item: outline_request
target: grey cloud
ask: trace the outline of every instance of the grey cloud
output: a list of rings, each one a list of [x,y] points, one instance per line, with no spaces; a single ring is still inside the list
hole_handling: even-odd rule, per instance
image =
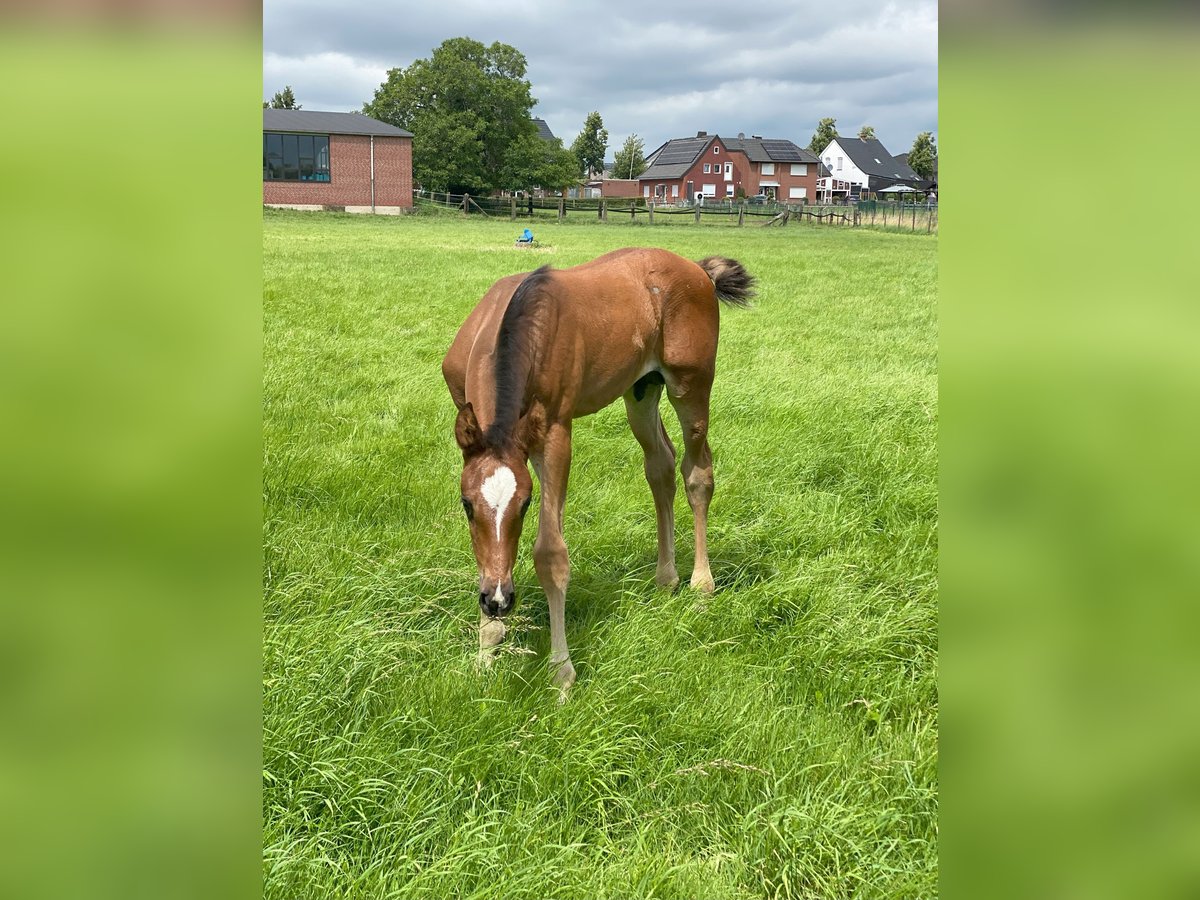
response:
[[[268,0],[264,7],[264,97],[291,83],[301,103],[310,108],[355,109],[370,98],[390,67],[405,67],[449,37],[466,35],[488,44],[497,40],[514,45],[526,55],[538,114],[569,144],[589,110],[601,111],[614,149],[628,133],[637,132],[651,149],[666,139],[704,131],[762,133],[807,143],[820,117],[834,116],[845,134],[869,122],[893,153],[905,152],[918,131],[937,131],[937,5],[929,0],[880,4],[863,0],[796,4],[759,13],[722,2],[658,2],[651,4],[514,0],[501,3],[466,0],[430,4],[385,6],[353,0],[334,8],[314,0]]]

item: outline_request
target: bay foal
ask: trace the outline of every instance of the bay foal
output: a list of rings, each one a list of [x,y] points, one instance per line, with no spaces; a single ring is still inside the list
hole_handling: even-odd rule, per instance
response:
[[[571,423],[623,397],[630,426],[644,453],[644,470],[654,498],[658,538],[657,584],[669,588],[678,584],[674,543],[675,449],[658,414],[663,388],[679,419],[685,444],[681,471],[694,520],[695,556],[691,587],[707,592],[714,590],[706,543],[707,512],[713,489],[712,457],[706,435],[719,331],[718,301],[745,307],[755,281],[737,261],[715,256],[694,263],[662,249],[620,249],[568,270],[542,269],[497,280],[468,316],[443,361],[443,374],[457,409],[455,436],[464,458],[461,493],[479,573],[480,657],[486,664],[505,633],[502,617],[514,607],[512,574],[523,521],[533,490],[526,462],[532,462],[541,488],[534,564],[549,605],[553,680],[565,694],[576,678],[565,637],[564,610],[570,563],[562,525],[571,457]]]

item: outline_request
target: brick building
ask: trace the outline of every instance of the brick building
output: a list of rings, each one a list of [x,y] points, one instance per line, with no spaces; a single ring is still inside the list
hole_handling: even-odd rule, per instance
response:
[[[330,209],[367,213],[398,214],[412,207],[412,133],[357,113],[344,113],[264,108],[263,113],[263,204],[269,206],[302,209]]]
[[[639,178],[643,197],[662,203],[693,201],[698,197],[721,200],[738,197],[765,194],[768,198],[786,202],[812,202],[816,195],[819,159],[815,154],[785,139],[765,139],[760,136],[724,138],[701,131],[693,138],[669,140],[647,158],[648,167]]]

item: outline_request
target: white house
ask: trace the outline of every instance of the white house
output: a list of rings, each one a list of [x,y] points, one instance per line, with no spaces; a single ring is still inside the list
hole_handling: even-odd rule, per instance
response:
[[[818,196],[825,200],[838,196],[861,196],[897,184],[902,184],[917,188],[921,179],[905,162],[892,156],[878,140],[839,136],[818,155],[830,173],[818,183]]]

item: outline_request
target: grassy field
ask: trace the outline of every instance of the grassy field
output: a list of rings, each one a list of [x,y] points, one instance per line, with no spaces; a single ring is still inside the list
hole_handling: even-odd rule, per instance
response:
[[[265,397],[264,891],[267,898],[929,898],[937,895],[937,522],[936,237],[799,226],[782,229],[542,225],[538,250],[514,250],[512,223],[264,212]],[[478,617],[474,563],[457,490],[461,459],[452,436],[454,409],[440,377],[440,360],[459,324],[494,279],[546,263],[566,267],[622,246],[651,244],[697,259],[715,253],[740,259],[761,281],[753,310],[724,309],[711,423],[716,483],[708,535],[718,593],[706,602],[686,588],[671,595],[654,589],[655,521],[640,457],[619,403],[577,424],[565,529],[573,566],[566,616],[568,640],[580,679],[563,707],[549,681],[547,611],[530,562],[537,504],[530,511],[515,576],[521,600],[509,652],[484,676],[473,671]],[[680,488],[676,509],[680,576],[691,575],[691,513]],[[680,430],[664,401],[664,416],[677,446]]]

